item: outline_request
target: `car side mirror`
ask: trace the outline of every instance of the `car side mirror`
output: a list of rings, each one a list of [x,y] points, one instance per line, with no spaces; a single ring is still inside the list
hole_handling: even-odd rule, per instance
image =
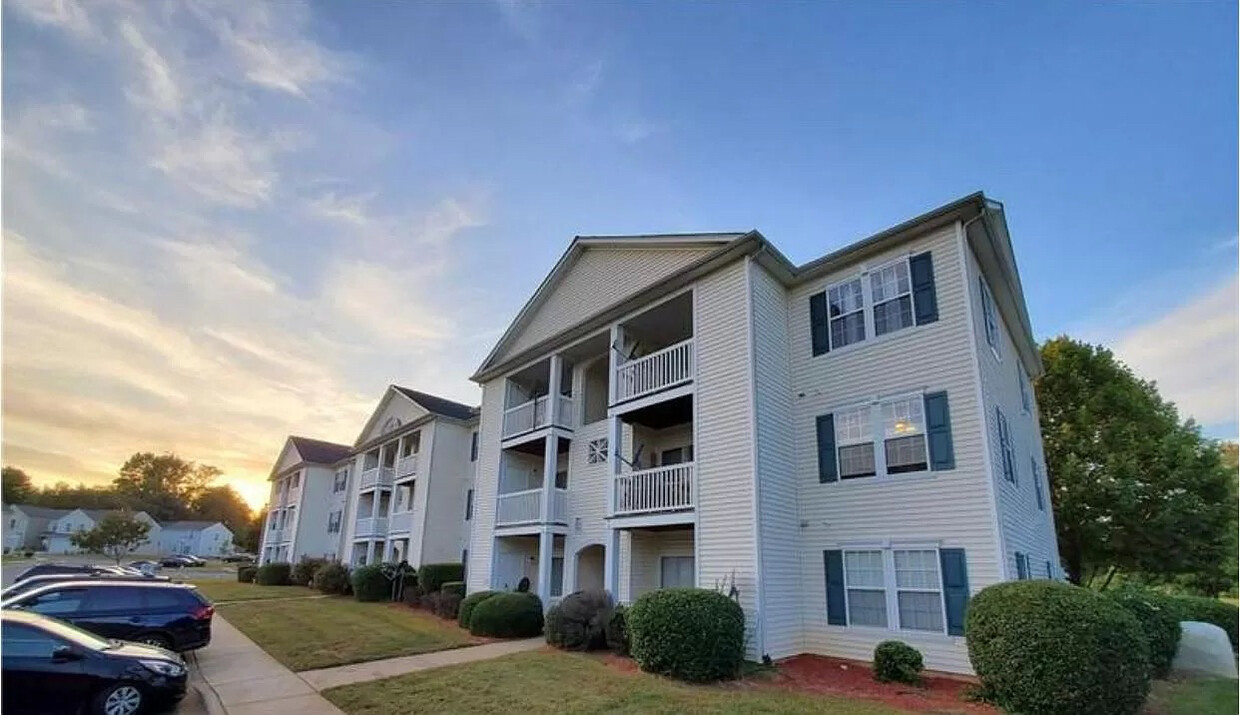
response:
[[[55,647],[52,652],[52,662],[65,662],[77,660],[81,659],[81,654],[68,645],[61,645]]]

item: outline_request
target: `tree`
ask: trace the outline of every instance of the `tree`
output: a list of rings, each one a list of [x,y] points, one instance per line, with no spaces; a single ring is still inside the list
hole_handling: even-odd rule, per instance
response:
[[[196,464],[169,453],[158,455],[148,452],[140,452],[131,456],[119,470],[119,475],[113,482],[114,489],[132,508],[144,510],[158,521],[184,519],[190,514],[189,506],[193,504],[210,483],[220,476],[221,471],[213,466]]]
[[[88,552],[109,556],[119,564],[122,558],[135,550],[145,542],[150,526],[147,522],[137,519],[129,512],[116,512],[104,516],[94,528],[71,535],[70,540],[73,545]]]
[[[1062,336],[1042,345],[1045,372],[1036,385],[1047,465],[1061,557],[1071,582],[1105,588],[1117,573],[1140,574],[1159,580],[1219,569],[1235,523],[1235,481],[1221,465],[1219,445],[1203,438],[1193,421],[1181,422],[1174,405],[1160,398],[1154,383],[1139,379],[1107,350]]]
[[[246,526],[240,531],[235,531],[235,537],[234,542],[238,550],[254,553],[258,552],[261,544],[262,532],[267,511],[266,505],[256,512]]]
[[[221,521],[239,538],[242,532],[250,525],[251,515],[249,506],[231,486],[225,485],[204,489],[193,504],[192,509],[195,518],[207,521]]]
[[[6,466],[0,472],[2,476],[2,483],[0,483],[0,495],[7,504],[21,504],[28,503],[35,490],[30,477],[22,470],[14,467]]]

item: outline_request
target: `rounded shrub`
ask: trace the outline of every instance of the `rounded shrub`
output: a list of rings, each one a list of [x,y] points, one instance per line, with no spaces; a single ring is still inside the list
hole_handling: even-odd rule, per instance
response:
[[[470,619],[473,611],[476,606],[483,601],[500,592],[488,590],[474,592],[466,596],[459,606],[458,613],[458,622],[461,627],[466,628],[470,628]]]
[[[1162,678],[1169,673],[1181,636],[1180,617],[1168,598],[1156,592],[1138,588],[1122,588],[1115,591],[1107,592],[1106,596],[1123,607],[1139,621],[1149,649],[1150,666],[1153,677]]]
[[[463,599],[465,594],[465,583],[462,581],[453,581],[443,583],[439,591],[446,594],[449,593],[457,595]]]
[[[458,617],[459,607],[463,599],[460,593],[444,589],[437,594],[436,604],[433,610],[435,614],[441,618],[454,620]]]
[[[564,641],[560,605],[553,605],[546,613],[544,619],[544,635],[547,643],[555,647],[563,647]]]
[[[894,682],[912,684],[920,683],[920,674],[924,667],[922,654],[916,649],[901,641],[895,640],[888,640],[880,643],[875,647],[873,662],[873,671],[875,679],[881,682]]]
[[[290,576],[290,580],[292,584],[302,586],[311,586],[313,583],[314,575],[321,568],[329,562],[324,558],[318,558],[302,557],[292,568]]]
[[[260,585],[275,585],[279,586],[290,585],[291,565],[285,562],[274,562],[258,567],[256,572],[254,582]]]
[[[484,600],[475,606],[469,618],[471,635],[505,638],[522,638],[540,635],[543,631],[544,617],[541,600],[535,594],[515,592],[511,593],[498,593]]]
[[[627,607],[623,604],[617,604],[613,610],[606,629],[606,638],[608,648],[619,655],[628,656],[630,651],[630,645],[627,624]]]
[[[558,613],[554,627],[557,632],[553,638],[550,634],[551,625],[548,626],[549,642],[553,640],[561,647],[572,650],[588,650],[607,648],[606,630],[613,613],[613,603],[609,594],[602,590],[587,590],[572,593],[562,599],[558,607]]]
[[[423,565],[417,569],[417,577],[420,590],[425,594],[439,592],[445,583],[464,581],[464,568],[462,563],[433,563]]]
[[[391,582],[384,574],[382,568],[379,564],[368,564],[354,569],[351,574],[351,582],[354,595],[357,600],[371,602],[389,600],[391,596]]]
[[[744,653],[744,614],[739,604],[717,591],[691,588],[670,588],[653,591],[640,596],[628,611],[626,621],[629,633],[631,654],[642,670],[691,682],[707,682],[736,676],[742,664]]]
[[[966,640],[970,660],[986,694],[1005,710],[1030,715],[1055,715],[1059,713],[1091,713],[1101,715],[1129,715],[1141,709],[1150,685],[1149,650],[1138,620],[1122,606],[1101,594],[1063,583],[1039,580],[1000,583],[981,590],[970,602],[966,618]]]
[[[1191,596],[1167,596],[1168,600],[1172,607],[1178,614],[1181,621],[1194,621],[1210,623],[1219,626],[1227,632],[1233,651],[1237,651],[1238,635],[1238,622],[1240,622],[1240,609],[1237,605],[1211,598]]]
[[[314,588],[325,594],[340,595],[348,595],[351,591],[351,579],[349,569],[341,563],[327,563],[316,571],[313,580]]]
[[[243,583],[253,583],[255,579],[257,570],[258,567],[251,565],[244,565],[237,568],[237,581]]]

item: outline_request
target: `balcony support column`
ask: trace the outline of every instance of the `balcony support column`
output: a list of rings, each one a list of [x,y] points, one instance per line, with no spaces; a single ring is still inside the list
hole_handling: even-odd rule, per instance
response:
[[[537,589],[538,595],[542,602],[544,609],[549,608],[551,595],[551,586],[552,562],[554,546],[554,534],[545,525],[540,532],[539,537],[538,568]]]
[[[562,356],[555,354],[550,357],[549,362],[548,397],[547,416],[548,424],[553,426],[559,424],[561,419],[560,412],[559,397],[561,386],[562,369],[563,360]]]
[[[541,508],[539,521],[544,524],[552,522],[555,488],[555,484],[558,462],[558,436],[553,432],[545,437],[544,468],[542,490],[540,497]]]
[[[619,601],[619,567],[620,529],[608,528],[604,553],[604,588],[612,597],[614,601]]]

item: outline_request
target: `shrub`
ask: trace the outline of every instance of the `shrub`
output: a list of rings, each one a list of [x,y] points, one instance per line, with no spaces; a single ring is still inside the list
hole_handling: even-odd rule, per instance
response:
[[[243,583],[253,583],[256,577],[257,567],[252,565],[243,565],[238,568],[237,573],[237,581]]]
[[[1128,715],[1140,711],[1150,684],[1149,651],[1138,620],[1113,600],[1086,589],[1057,582],[1040,580],[999,583],[984,589],[972,598],[966,616],[966,639],[970,660],[987,695],[1005,710],[1032,715],[1067,713],[1096,713],[1100,715]]]
[[[1181,637],[1180,618],[1169,598],[1159,593],[1134,587],[1127,587],[1106,593],[1107,597],[1120,604],[1139,621],[1149,650],[1151,672],[1154,677],[1163,678],[1169,673]]]
[[[739,604],[722,594],[712,590],[689,588],[670,588],[649,592],[639,598],[626,613],[632,656],[643,670],[692,682],[707,682],[735,676],[743,663],[744,649],[744,614]]]
[[[462,581],[450,581],[443,584],[439,590],[443,593],[452,593],[458,595],[463,599],[465,595],[465,583]]]
[[[391,600],[391,582],[384,574],[379,563],[360,566],[351,572],[351,581],[354,595],[357,600],[371,602]]]
[[[606,629],[607,647],[619,655],[628,656],[630,649],[627,621],[627,606],[618,603],[613,610]]]
[[[888,640],[879,643],[875,649],[873,662],[875,679],[881,682],[894,682],[912,684],[920,683],[920,674],[923,669],[923,659],[920,652],[902,641]]]
[[[557,647],[563,647],[564,643],[564,638],[560,606],[555,604],[546,613],[544,619],[544,634],[547,644]]]
[[[543,631],[544,619],[541,600],[533,593],[498,593],[476,604],[469,618],[471,635],[507,638],[538,636]]]
[[[464,566],[459,563],[436,563],[422,565],[417,572],[418,583],[421,590],[424,594],[434,593],[440,591],[443,585],[448,582],[459,582],[464,580]]]
[[[416,572],[406,572],[402,577],[402,582],[400,586],[400,597],[403,602],[410,605],[417,606],[420,593],[418,586],[418,580]]]
[[[274,562],[258,567],[256,572],[254,582],[260,585],[277,585],[279,586],[290,585],[291,564],[284,562]]]
[[[1233,651],[1237,650],[1238,622],[1240,618],[1240,609],[1237,605],[1211,598],[1190,596],[1168,596],[1167,598],[1181,621],[1196,621],[1214,624],[1224,629],[1227,633],[1232,645]]]
[[[464,598],[460,605],[458,613],[458,621],[460,626],[464,628],[470,628],[470,619],[472,612],[477,605],[483,601],[499,593],[495,591],[485,590],[470,594]]]
[[[318,570],[328,563],[328,560],[324,558],[311,558],[303,556],[292,569],[290,577],[290,581],[295,585],[306,586],[312,586],[314,577]]]
[[[441,618],[454,620],[458,617],[459,607],[463,599],[462,595],[454,591],[443,590],[439,592],[436,605],[435,604],[434,613]]]
[[[559,646],[571,650],[584,650],[601,649],[607,647],[606,630],[613,611],[613,604],[610,596],[603,590],[577,591],[563,598],[558,607],[558,612],[554,627],[557,632],[552,636],[550,630],[553,626],[548,625],[549,643],[553,641]]]
[[[325,594],[342,595],[347,595],[351,593],[351,577],[349,569],[341,563],[327,563],[316,571],[313,578],[313,587]]]

